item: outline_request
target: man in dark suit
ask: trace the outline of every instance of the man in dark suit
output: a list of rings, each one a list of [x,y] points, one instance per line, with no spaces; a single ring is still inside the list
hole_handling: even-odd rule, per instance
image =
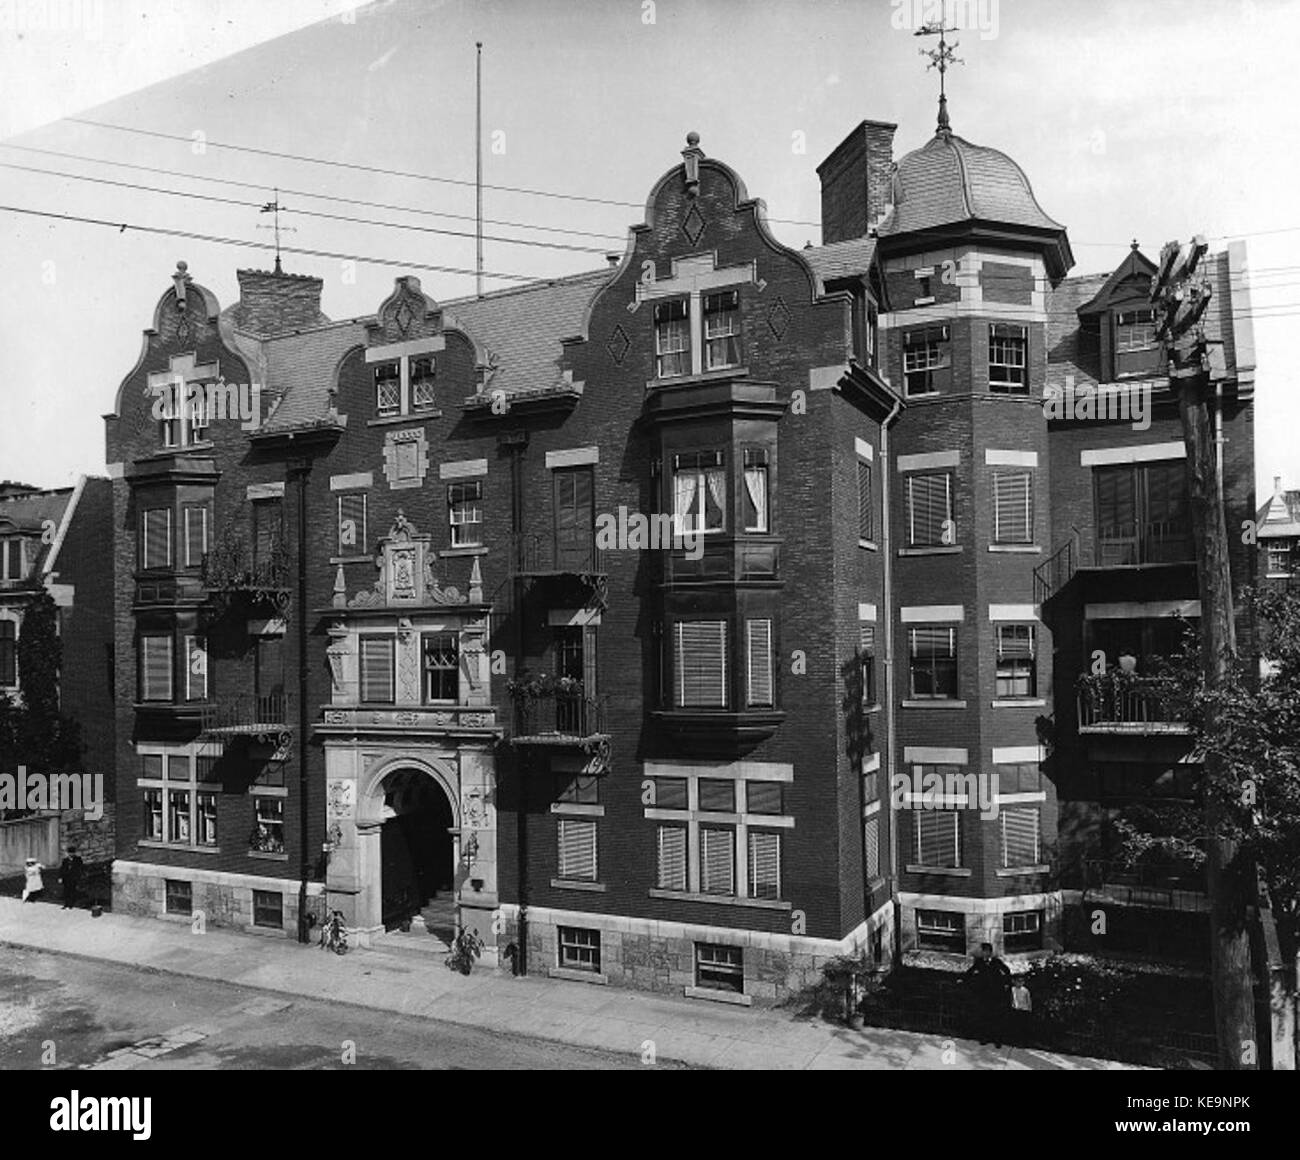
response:
[[[985,1044],[991,1040],[995,1047],[1002,1047],[1010,1006],[1011,973],[1007,964],[994,955],[991,943],[983,942],[972,964],[963,976],[963,982],[969,993],[973,1025],[980,1043]]]
[[[70,909],[75,907],[78,888],[84,869],[84,863],[79,854],[76,846],[70,846],[67,854],[61,863],[60,874],[63,897],[63,909]]]

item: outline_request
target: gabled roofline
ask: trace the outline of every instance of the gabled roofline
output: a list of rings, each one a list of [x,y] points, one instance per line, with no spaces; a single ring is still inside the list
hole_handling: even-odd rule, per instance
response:
[[[1155,275],[1157,267],[1136,248],[1131,248],[1129,255],[1110,275],[1101,288],[1093,298],[1079,307],[1076,313],[1080,316],[1096,314],[1106,309],[1121,284],[1133,277],[1144,277],[1149,278]]]

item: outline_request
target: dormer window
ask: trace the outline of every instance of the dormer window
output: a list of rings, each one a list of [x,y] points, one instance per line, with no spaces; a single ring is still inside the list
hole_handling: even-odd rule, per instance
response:
[[[685,375],[691,372],[690,332],[688,298],[679,298],[660,302],[655,305],[656,376],[662,378]]]
[[[0,580],[9,581],[20,581],[24,578],[23,539],[19,537],[10,537],[0,540]]]
[[[410,368],[411,398],[413,409],[431,408],[434,404],[434,385],[436,361],[431,355],[412,359]]]
[[[704,324],[706,367],[707,371],[740,366],[739,331],[739,290],[731,289],[705,295],[704,300]]]
[[[400,368],[398,362],[382,363],[374,368],[376,396],[377,413],[382,417],[397,415],[400,411],[401,399]]]
[[[1114,370],[1115,378],[1149,374],[1156,370],[1159,360],[1159,347],[1155,335],[1154,313],[1149,309],[1134,309],[1116,312],[1114,316]]]

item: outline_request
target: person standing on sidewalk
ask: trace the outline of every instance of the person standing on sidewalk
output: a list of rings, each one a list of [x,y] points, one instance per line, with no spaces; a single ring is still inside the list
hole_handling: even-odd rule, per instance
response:
[[[63,903],[63,910],[75,908],[78,888],[84,869],[84,863],[79,854],[76,846],[70,846],[60,868],[60,878],[62,887]]]
[[[25,867],[24,872],[25,876],[24,887],[22,894],[22,901],[27,902],[43,892],[44,886],[42,875],[43,866],[37,859],[29,857],[25,861]]]
[[[972,964],[963,975],[963,982],[970,992],[972,1024],[981,1045],[992,1041],[995,1047],[1001,1047],[1005,1037],[1010,1005],[1011,972],[1007,964],[994,955],[991,942],[983,942]]]

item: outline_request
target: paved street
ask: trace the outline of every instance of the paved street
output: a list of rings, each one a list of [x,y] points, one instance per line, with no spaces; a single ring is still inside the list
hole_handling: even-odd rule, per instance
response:
[[[12,947],[0,947],[0,1069],[36,1069],[53,1043],[53,1068],[175,1069],[423,1069],[635,1069],[641,1066],[634,1057],[321,1001],[267,994],[220,982],[163,975],[113,963],[96,962]],[[343,1063],[344,1044],[355,1044],[355,1064]]]

